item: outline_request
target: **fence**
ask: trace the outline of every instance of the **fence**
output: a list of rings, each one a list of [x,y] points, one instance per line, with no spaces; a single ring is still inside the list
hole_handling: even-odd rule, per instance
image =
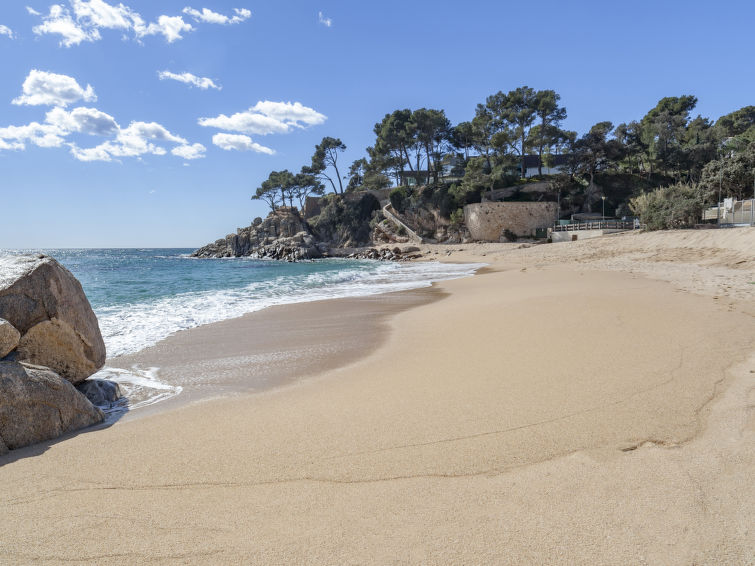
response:
[[[606,221],[583,222],[553,226],[553,232],[568,231],[597,230],[609,229],[620,230],[630,230],[636,227],[635,222],[631,221],[606,220]]]
[[[755,199],[741,201],[736,201],[732,203],[731,207],[721,207],[721,215],[720,224],[725,225],[755,225]]]

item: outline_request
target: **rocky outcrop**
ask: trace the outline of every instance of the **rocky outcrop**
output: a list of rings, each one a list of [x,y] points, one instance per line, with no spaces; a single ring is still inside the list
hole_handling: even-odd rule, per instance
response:
[[[104,344],[96,317],[78,281],[71,273],[52,258],[40,254],[0,257],[0,316],[17,329],[21,336],[16,351],[16,360],[48,367],[74,384],[80,382],[101,368],[104,364],[106,354]]]
[[[47,368],[7,361],[0,361],[0,454],[10,450],[56,438],[62,435],[103,421],[105,415],[97,408],[69,382]]]
[[[303,259],[314,259],[322,256],[326,246],[318,246],[315,238],[307,223],[303,220],[295,208],[282,207],[273,212],[264,220],[257,218],[249,227],[239,228],[235,234],[230,234],[224,238],[200,248],[192,254],[193,257],[204,258],[247,257],[278,259],[293,261]]]
[[[21,335],[19,331],[7,321],[1,318],[0,319],[0,359],[6,356],[18,346]]]
[[[345,250],[337,256],[352,259],[368,259],[384,261],[408,261],[418,259],[422,257],[421,248],[414,246],[405,246],[401,247],[395,246],[394,247],[370,248],[362,248],[354,250]]]

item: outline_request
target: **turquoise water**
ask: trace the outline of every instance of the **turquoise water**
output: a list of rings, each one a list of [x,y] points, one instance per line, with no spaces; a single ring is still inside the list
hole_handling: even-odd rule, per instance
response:
[[[441,264],[436,262],[418,263],[399,263],[362,260],[333,259],[293,263],[243,258],[223,259],[196,259],[188,257],[191,249],[48,249],[36,251],[53,256],[71,271],[80,281],[98,318],[109,357],[136,352],[178,331],[238,316],[273,305],[351,296],[359,296],[428,286],[435,281],[471,275],[478,266]]]

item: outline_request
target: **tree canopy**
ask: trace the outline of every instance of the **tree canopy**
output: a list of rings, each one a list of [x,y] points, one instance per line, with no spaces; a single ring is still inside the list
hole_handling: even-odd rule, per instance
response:
[[[470,118],[453,125],[442,108],[400,108],[386,114],[373,127],[374,143],[347,168],[338,160],[347,147],[339,138],[325,137],[316,145],[310,162],[296,175],[287,170],[271,172],[252,197],[266,202],[273,210],[282,205],[303,207],[308,195],[323,195],[326,188],[336,194],[415,184],[439,187],[446,182],[438,201],[443,202],[444,214],[486,192],[524,182],[527,175],[545,178],[544,173],[561,172],[551,185],[558,188],[568,206],[588,211],[605,195],[614,206],[628,212],[629,199],[653,189],[675,185],[677,189],[655,194],[681,197],[680,183],[692,186],[706,205],[718,198],[718,191],[739,198],[752,194],[755,168],[755,106],[746,106],[713,120],[694,114],[698,100],[691,93],[662,98],[641,117],[614,125],[611,121],[599,121],[582,135],[562,128],[568,112],[556,90],[522,86],[512,90],[496,92],[475,106]]]

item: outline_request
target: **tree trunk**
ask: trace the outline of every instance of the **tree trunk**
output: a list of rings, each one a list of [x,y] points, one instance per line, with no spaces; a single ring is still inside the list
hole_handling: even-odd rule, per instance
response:
[[[334,160],[333,166],[336,172],[337,177],[339,182],[340,194],[344,193],[341,176],[336,165]]]
[[[542,160],[543,148],[543,144],[541,143],[538,150],[538,176],[542,178]]]
[[[402,146],[402,149],[406,157],[406,161],[410,171],[415,171],[412,167],[411,160],[408,153],[408,149],[404,146]],[[402,165],[403,167],[403,162]]]
[[[521,147],[521,177],[524,178],[526,177],[525,152],[525,143],[526,143],[525,139],[524,130],[522,130],[522,136],[521,140],[522,144]]]

